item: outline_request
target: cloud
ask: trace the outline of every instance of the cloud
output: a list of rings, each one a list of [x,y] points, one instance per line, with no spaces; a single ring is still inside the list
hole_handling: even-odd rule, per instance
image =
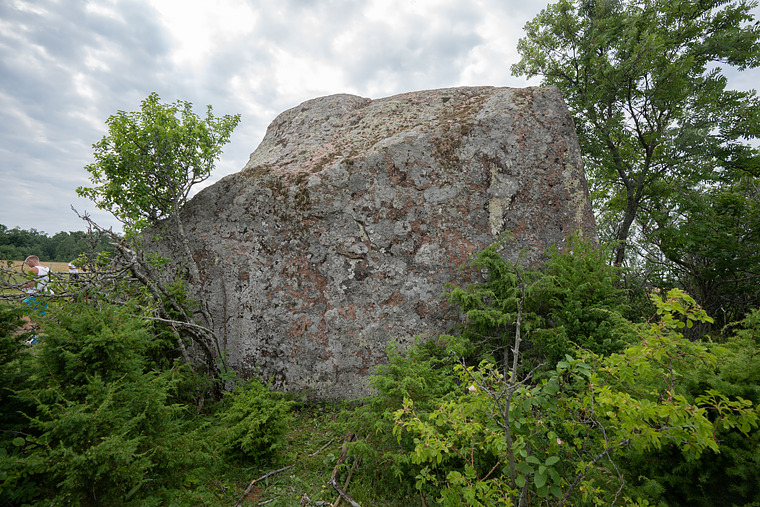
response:
[[[0,224],[49,231],[82,229],[83,225],[68,208],[75,203],[82,209],[94,207],[87,201],[82,201],[75,194],[76,187],[87,183],[87,173],[82,169],[90,159],[91,145],[104,134],[105,110],[113,112],[120,108],[133,107],[137,98],[146,95],[145,90],[157,85],[169,47],[166,37],[142,5],[132,2],[120,5],[118,10],[88,8],[84,2],[18,1],[0,7],[1,30],[0,47],[0,128],[3,181],[14,192],[8,192],[0,212]]]
[[[350,93],[375,98],[416,90],[467,85],[523,86],[540,82],[511,77],[508,67],[517,60],[516,46],[524,24],[543,8],[541,3],[522,0],[208,0],[201,2],[175,0],[7,0],[0,2],[0,175],[6,187],[0,208],[0,225],[53,232],[84,229],[68,206],[90,211],[102,225],[118,227],[118,222],[75,194],[76,187],[89,184],[84,167],[92,161],[92,145],[106,133],[105,120],[119,110],[136,111],[142,100],[155,90],[164,101],[189,100],[201,116],[210,103],[217,115],[240,113],[243,117],[208,184],[242,168],[277,114],[306,100],[334,93]],[[741,87],[756,86],[758,72],[730,75]]]

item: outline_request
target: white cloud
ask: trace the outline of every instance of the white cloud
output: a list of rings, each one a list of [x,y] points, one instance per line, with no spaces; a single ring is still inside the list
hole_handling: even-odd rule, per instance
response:
[[[195,70],[202,68],[222,46],[242,40],[244,36],[252,33],[255,29],[258,16],[249,3],[240,0],[189,2],[185,0],[150,0],[149,4],[158,13],[160,21],[173,40],[172,61],[178,67],[188,66]]]
[[[272,52],[273,59],[276,61],[276,65],[272,70],[271,78],[279,95],[287,101],[298,100],[306,100],[316,93],[322,93],[326,90],[338,90],[345,89],[345,81],[341,68],[332,63],[323,59],[316,59],[305,53],[298,54],[286,49],[276,48]]]
[[[123,21],[123,18],[121,14],[118,10],[118,3],[114,0],[99,0],[94,2],[88,2],[85,7],[85,12],[114,20]]]
[[[82,224],[68,209],[72,202],[81,210],[95,208],[75,195],[75,187],[88,183],[85,167],[92,159],[92,145],[105,134],[105,119],[119,110],[134,111],[149,93],[156,91],[164,101],[189,100],[202,115],[207,104],[212,104],[216,115],[242,113],[242,119],[215,170],[213,180],[242,168],[276,114],[312,97],[336,93],[350,93],[375,98],[414,90],[465,85],[523,86],[528,82],[511,76],[509,66],[517,61],[516,45],[524,26],[547,2],[520,0],[116,0],[6,0],[0,2],[0,178],[14,191],[0,200],[0,224],[53,232],[82,229]],[[740,89],[758,86],[760,71],[729,74],[730,84]],[[103,225],[119,225],[101,212],[96,212]]]
[[[47,12],[47,10],[38,6],[31,2],[27,1],[18,0],[14,0],[11,5],[15,8],[22,12],[34,14],[39,15],[45,15]]]

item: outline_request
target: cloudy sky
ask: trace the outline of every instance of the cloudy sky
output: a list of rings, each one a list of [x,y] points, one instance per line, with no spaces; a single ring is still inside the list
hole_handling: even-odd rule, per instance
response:
[[[119,110],[137,111],[142,100],[155,90],[164,102],[191,101],[199,115],[205,115],[205,105],[213,105],[215,115],[241,113],[242,119],[215,170],[210,182],[241,169],[261,140],[268,124],[281,112],[313,97],[346,92],[374,99],[415,90],[470,85],[521,86],[538,83],[510,76],[509,66],[519,60],[515,49],[525,23],[549,3],[545,0],[94,0],[0,0],[0,177],[4,187],[0,193],[0,224],[10,228],[35,229],[49,234],[86,229],[70,208],[89,212],[101,225],[119,227],[118,222],[75,193],[76,187],[90,184],[85,166],[92,162],[92,145],[106,135],[105,120]],[[760,71],[733,76],[732,85],[740,89],[758,88]]]

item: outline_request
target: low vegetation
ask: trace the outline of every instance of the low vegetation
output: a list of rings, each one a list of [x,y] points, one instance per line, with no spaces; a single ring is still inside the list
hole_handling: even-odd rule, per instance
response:
[[[215,379],[180,359],[173,336],[160,323],[144,319],[145,309],[126,300],[119,304],[76,300],[50,300],[46,317],[34,317],[42,326],[40,343],[27,347],[19,330],[20,305],[4,304],[0,307],[0,404],[0,498],[5,505],[33,505],[328,505],[345,494],[344,502],[362,505],[745,505],[760,501],[758,436],[760,314],[755,310],[722,334],[690,342],[682,332],[710,318],[689,296],[678,289],[652,292],[648,314],[626,319],[626,294],[616,287],[621,278],[589,244],[576,239],[568,252],[553,252],[539,271],[503,262],[495,245],[478,254],[470,267],[488,274],[482,283],[451,288],[449,298],[466,316],[459,332],[416,343],[410,350],[388,349],[388,362],[371,377],[376,395],[344,404],[318,403],[270,391],[264,378],[241,382],[230,371]],[[214,382],[236,386],[216,399]]]

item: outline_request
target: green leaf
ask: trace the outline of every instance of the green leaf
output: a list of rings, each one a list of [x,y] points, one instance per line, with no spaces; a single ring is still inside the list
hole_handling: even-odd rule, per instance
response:
[[[548,470],[549,476],[551,477],[552,481],[555,485],[560,485],[561,483],[561,478],[555,469],[551,468],[549,469]]]
[[[515,466],[516,469],[521,472],[527,475],[533,473],[534,469],[525,461],[519,461]]]
[[[537,473],[534,477],[534,482],[537,488],[542,488],[546,483],[547,476],[545,474]]]

